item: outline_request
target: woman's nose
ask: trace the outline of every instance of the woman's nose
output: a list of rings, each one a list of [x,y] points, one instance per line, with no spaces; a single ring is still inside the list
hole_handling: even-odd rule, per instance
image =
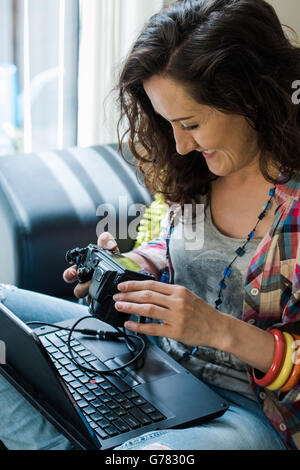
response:
[[[184,130],[182,130],[174,129],[174,136],[176,144],[176,149],[178,154],[182,155],[186,155],[194,150],[199,147],[197,143],[188,131]]]

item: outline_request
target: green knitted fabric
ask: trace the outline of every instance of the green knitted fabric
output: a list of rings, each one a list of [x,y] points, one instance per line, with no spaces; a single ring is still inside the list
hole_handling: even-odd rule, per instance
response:
[[[156,194],[153,201],[146,209],[142,219],[138,228],[138,233],[136,241],[134,247],[134,249],[138,248],[142,243],[147,242],[155,238],[159,235],[160,231],[160,225],[161,221],[167,213],[167,206],[160,194]]]

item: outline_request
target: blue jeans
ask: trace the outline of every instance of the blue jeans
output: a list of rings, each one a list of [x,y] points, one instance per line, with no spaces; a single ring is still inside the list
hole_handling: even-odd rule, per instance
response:
[[[278,433],[265,416],[259,404],[236,393],[216,388],[214,389],[229,402],[230,406],[223,416],[208,423],[179,430],[163,430],[149,432],[127,442],[115,449],[121,450],[160,449],[193,450],[282,450],[286,449]],[[0,439],[8,449],[24,450],[45,449],[65,450],[72,449],[72,444],[27,401],[23,396],[0,375]],[[71,302],[40,294],[22,290],[15,287],[0,284],[0,301],[25,322],[34,321],[43,321],[53,323],[87,314],[87,307]]]

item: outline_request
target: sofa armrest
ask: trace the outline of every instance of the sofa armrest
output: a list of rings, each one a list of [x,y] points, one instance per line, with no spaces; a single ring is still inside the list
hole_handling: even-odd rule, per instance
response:
[[[66,269],[65,254],[67,250],[76,246],[84,246],[97,240],[96,227],[100,220],[96,213],[100,205],[107,204],[114,208],[117,222],[117,231],[116,236],[121,252],[130,251],[135,241],[128,238],[118,239],[118,222],[128,223],[135,217],[128,217],[127,208],[132,204],[151,204],[152,196],[137,180],[135,168],[126,163],[119,153],[116,145],[104,145],[95,147],[81,148],[76,147],[64,150],[23,155],[19,154],[0,157],[0,218],[1,222],[0,241],[0,282],[13,284],[19,287],[65,298],[72,296],[73,288],[62,280],[62,272]],[[119,204],[121,196],[123,203]]]

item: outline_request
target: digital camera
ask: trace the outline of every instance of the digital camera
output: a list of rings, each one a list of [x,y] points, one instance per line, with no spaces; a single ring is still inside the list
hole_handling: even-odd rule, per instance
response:
[[[120,254],[103,249],[90,243],[86,248],[77,248],[70,250],[66,253],[66,261],[71,265],[77,265],[78,283],[84,283],[90,280],[89,294],[91,301],[89,306],[89,310],[92,315],[109,324],[115,327],[123,326],[125,321],[129,320],[129,315],[118,311],[114,307],[115,302],[112,298],[114,294],[118,293],[117,285],[122,282],[133,280],[137,281],[146,280],[155,280],[154,276],[148,273],[144,270],[139,265],[129,258]]]

